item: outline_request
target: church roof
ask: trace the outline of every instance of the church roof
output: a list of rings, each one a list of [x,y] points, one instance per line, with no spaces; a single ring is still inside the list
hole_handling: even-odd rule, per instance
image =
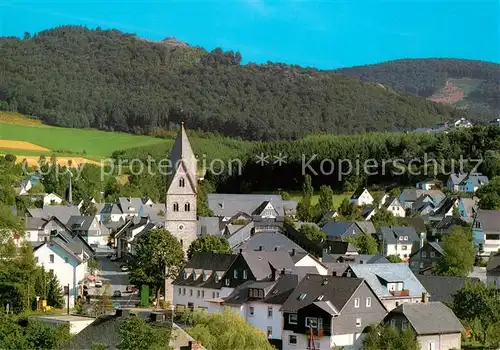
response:
[[[170,153],[169,158],[170,162],[169,164],[172,168],[167,179],[167,191],[170,186],[174,178],[176,172],[179,171],[185,172],[190,182],[196,186],[197,162],[196,158],[193,152],[183,124],[182,122],[181,127]],[[185,166],[181,167],[181,162]]]

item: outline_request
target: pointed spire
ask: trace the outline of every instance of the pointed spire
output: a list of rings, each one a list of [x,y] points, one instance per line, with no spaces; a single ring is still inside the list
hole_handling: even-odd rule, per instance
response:
[[[167,185],[170,186],[173,176],[179,169],[181,162],[185,164],[186,171],[187,174],[195,184],[197,180],[197,161],[195,156],[192,150],[186,131],[184,127],[184,122],[181,122],[181,126],[169,156],[170,164],[172,167],[171,171],[171,175],[169,176]]]

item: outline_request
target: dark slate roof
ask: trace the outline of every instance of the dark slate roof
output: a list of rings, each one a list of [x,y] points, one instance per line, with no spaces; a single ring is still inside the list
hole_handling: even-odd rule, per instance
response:
[[[355,246],[348,242],[336,241],[328,241],[324,243],[324,249],[327,254],[345,254],[351,252],[358,252],[358,250]]]
[[[354,278],[314,275],[307,275],[294,290],[283,305],[282,310],[285,312],[296,312],[300,309],[319,301],[316,299],[322,295],[324,296],[321,302],[330,302],[335,309],[339,313],[362,283],[364,283],[363,279]],[[299,298],[302,294],[306,294],[304,298]]]
[[[433,200],[431,196],[426,194],[424,194],[417,198],[412,204],[412,210],[415,211],[420,211],[428,205],[431,205],[431,207],[435,208],[435,205]]]
[[[469,278],[449,277],[445,276],[423,275],[417,275],[416,277],[428,292],[430,293],[432,301],[449,302],[453,300],[453,296],[457,290],[463,288],[467,280],[473,283],[477,283],[481,281],[477,278]]]
[[[95,216],[71,216],[66,224],[70,229],[80,231],[87,231],[89,230],[91,225],[95,218]]]
[[[356,221],[356,223],[363,232],[369,234],[375,234],[376,232],[376,230],[374,224],[370,221]]]
[[[458,198],[456,197],[446,197],[439,205],[435,210],[434,214],[437,215],[444,215],[453,208],[456,202],[458,202]]]
[[[426,226],[425,221],[423,218],[417,217],[410,217],[406,218],[405,216],[404,220],[407,224],[415,229],[417,233],[420,233],[424,232],[424,234],[427,230]]]
[[[365,188],[358,188],[353,194],[350,198],[351,199],[358,199],[361,194],[367,189]]]
[[[273,204],[269,201],[264,201],[250,214],[253,215],[261,215],[264,210],[268,204]],[[279,214],[275,209],[274,211],[276,216],[280,215]]]
[[[220,222],[220,218],[216,217],[199,217],[198,220],[197,230],[197,234],[198,236],[207,235],[219,235],[221,232]]]
[[[448,229],[453,226],[466,226],[467,224],[468,223],[459,217],[451,216],[446,216],[436,225],[436,229]]]
[[[25,220],[25,226],[26,230],[39,230],[43,229],[43,227],[47,222],[47,220],[43,218],[33,217],[27,217]]]
[[[240,305],[249,301],[249,289],[254,288],[263,289],[265,294],[264,299],[257,299],[256,301],[263,303],[280,305],[284,303],[297,285],[299,281],[298,275],[292,274],[281,274],[276,281],[258,282],[252,281],[248,281],[237,287],[228,297],[224,299],[225,304],[236,305]]]
[[[336,254],[328,254],[323,257],[324,262],[347,262],[357,264],[368,264],[385,263],[389,263],[385,256],[381,254],[370,255],[366,254],[350,255]]]
[[[283,215],[284,209],[288,204],[283,201],[281,195],[267,194],[233,194],[211,193],[207,195],[208,206],[214,214],[214,216],[219,216],[230,217],[239,212],[242,212],[250,215],[260,206],[266,201],[270,202],[279,214],[279,215]]]
[[[231,247],[238,245],[247,240],[251,237],[254,230],[255,224],[253,220],[246,225],[236,230],[231,236],[227,237],[228,242]]]
[[[239,253],[241,249],[242,252],[251,251],[255,251],[259,250],[270,251],[284,251],[289,253],[295,250],[296,253],[307,253],[305,250],[281,233],[269,232],[261,232],[255,234],[245,241],[232,247],[234,253]]]
[[[435,242],[428,242],[429,245],[433,248],[439,253],[442,255],[444,255],[444,251],[443,246],[441,242],[437,242],[433,241]]]
[[[415,202],[419,197],[425,194],[429,195],[433,200],[435,204],[439,203],[446,197],[444,193],[440,190],[431,190],[411,189],[404,189],[401,193],[398,198],[401,203],[411,202]]]
[[[278,271],[284,269],[287,271],[294,271],[295,266],[293,261],[288,252],[282,251],[273,251],[269,252],[263,251],[249,251],[241,253],[248,266],[257,280],[261,280],[266,278],[272,274],[271,266]]]
[[[195,286],[207,288],[220,288],[222,285],[222,277],[227,270],[231,265],[238,255],[228,254],[208,253],[195,254],[187,263],[183,270],[172,283],[173,285]],[[194,272],[198,272],[196,278],[194,280],[192,273]],[[205,272],[207,279],[203,281],[203,272]],[[185,272],[187,279],[184,278]]]
[[[452,311],[441,302],[430,302],[426,303],[403,303],[389,313],[388,317],[395,314],[401,314],[405,316],[415,331],[417,335],[445,334],[454,333],[461,333],[464,329],[461,323]]]
[[[135,244],[140,238],[148,234],[153,230],[156,228],[160,228],[163,226],[160,224],[158,224],[154,222],[148,222],[141,231],[136,234],[131,242],[131,244]]]
[[[454,185],[458,185],[467,177],[467,173],[463,173],[461,174],[451,174],[449,178]]]
[[[119,206],[115,203],[105,203],[101,211],[100,210],[100,214],[122,214],[122,212]]]
[[[489,233],[500,233],[500,210],[478,210],[476,218],[481,224],[483,231]]]
[[[416,231],[413,227],[409,226],[384,226],[379,228],[378,234],[383,236],[381,237],[385,243],[394,244],[399,241],[399,237],[408,237],[408,242],[419,242],[420,238]]]
[[[461,181],[460,185],[464,184],[464,186],[466,182],[470,180],[472,182],[473,186],[477,187],[488,184],[489,182],[489,180],[487,176],[480,174],[469,174]]]
[[[62,222],[65,224],[67,223],[71,216],[76,216],[81,215],[78,206],[54,205],[46,205],[41,209],[27,209],[31,216],[40,218],[49,219],[55,216]]]
[[[354,229],[354,227],[358,227],[359,228],[355,222],[339,221],[331,221],[326,224],[322,227],[322,231],[324,232],[326,236],[331,237],[336,237],[340,238],[342,237],[348,232]]]

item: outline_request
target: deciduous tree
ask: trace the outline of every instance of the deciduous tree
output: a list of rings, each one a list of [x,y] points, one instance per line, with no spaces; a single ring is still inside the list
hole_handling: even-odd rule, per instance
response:
[[[188,249],[187,254],[188,259],[191,259],[192,256],[198,253],[205,252],[228,253],[232,252],[231,248],[226,238],[209,234],[198,238],[192,242]]]
[[[142,317],[128,317],[120,321],[119,332],[120,341],[117,348],[121,350],[134,350],[138,349],[151,350],[168,350],[172,348],[169,345],[171,329],[170,327],[160,326],[154,326],[150,324]]]
[[[437,268],[438,274],[446,276],[465,277],[472,271],[475,259],[475,252],[472,237],[472,232],[470,227],[455,227],[450,235],[443,238],[443,246],[444,254],[439,263]]]
[[[313,224],[302,224],[299,229],[299,232],[306,236],[308,240],[312,242],[317,243],[323,242],[326,238],[325,234],[320,228]]]

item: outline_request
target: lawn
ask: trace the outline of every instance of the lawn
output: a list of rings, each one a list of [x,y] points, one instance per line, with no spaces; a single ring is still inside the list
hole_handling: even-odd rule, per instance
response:
[[[37,152],[38,155],[42,153],[49,154],[76,154],[93,159],[97,159],[109,157],[115,150],[119,150],[165,143],[165,140],[148,136],[133,135],[124,133],[99,131],[90,129],[80,129],[64,128],[48,126],[26,125],[9,123],[0,121],[0,140],[13,140],[30,142],[48,149],[52,152]],[[34,155],[34,152],[29,150],[17,150],[13,153],[12,150],[2,149],[2,153],[11,153],[17,155]]]
[[[349,198],[353,194],[351,193],[345,193],[343,194],[335,194],[334,197],[334,208],[337,208],[345,198]],[[301,192],[294,192],[290,193],[291,198],[289,199],[298,202],[301,200]],[[315,194],[312,199],[312,204],[315,205],[317,204],[319,198],[319,194]]]

